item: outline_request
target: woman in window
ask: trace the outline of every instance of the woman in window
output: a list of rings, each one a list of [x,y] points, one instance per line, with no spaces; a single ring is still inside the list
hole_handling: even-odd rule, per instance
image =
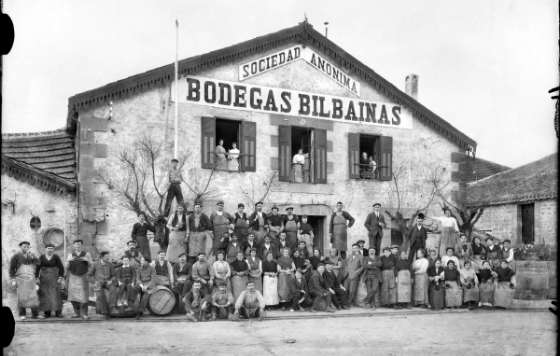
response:
[[[310,181],[310,154],[309,152],[304,154],[303,176],[303,182],[305,183],[309,183]]]
[[[494,283],[494,279],[497,275],[491,268],[489,261],[483,261],[481,268],[477,275],[479,282],[479,307],[492,307],[494,296],[494,290],[495,288]]]
[[[447,308],[459,308],[462,304],[462,295],[463,293],[460,287],[460,274],[457,268],[456,263],[452,260],[447,261],[447,266],[444,270],[445,289],[445,303]]]
[[[461,283],[463,287],[463,297],[464,303],[469,309],[473,309],[476,305],[479,300],[479,289],[478,284],[479,284],[477,276],[472,266],[472,264],[469,260],[465,260],[464,264],[464,268],[460,270]]]
[[[369,161],[367,152],[362,152],[362,154],[360,157],[359,165],[360,177],[364,179],[370,178],[369,177]]]
[[[429,268],[428,272],[430,285],[429,288],[429,297],[431,308],[435,310],[443,309],[445,300],[444,277],[444,270],[441,264],[441,260],[437,259],[434,264]]]
[[[229,171],[239,171],[239,164],[238,160],[240,155],[240,151],[237,147],[236,141],[232,143],[232,147],[228,152],[227,156],[228,162],[228,166],[227,166]]]
[[[263,277],[263,297],[266,307],[278,305],[279,301],[278,290],[278,277],[277,279],[278,269],[277,264],[274,260],[273,252],[268,252],[266,255],[266,260],[262,263]]]
[[[215,149],[215,159],[216,169],[219,170],[226,170],[227,168],[226,151],[224,147],[223,148],[224,143],[223,139],[218,140],[218,144]]]
[[[301,147],[293,157],[292,165],[293,169],[293,181],[296,183],[302,183],[304,182],[303,169],[305,162],[305,155],[303,154],[303,150]]]
[[[368,162],[369,166],[369,177],[370,179],[374,179],[376,175],[377,168],[377,164],[374,159],[370,154]]]
[[[183,205],[178,205],[174,214],[169,216],[167,226],[170,232],[169,235],[169,243],[166,255],[166,260],[174,264],[178,262],[180,254],[185,253],[186,237],[188,233],[188,220]]]
[[[413,263],[412,267],[414,272],[414,305],[416,306],[427,307],[429,302],[428,301],[428,278],[427,271],[429,264],[428,260],[425,258],[425,254],[423,249],[418,249],[416,255],[417,259]]]

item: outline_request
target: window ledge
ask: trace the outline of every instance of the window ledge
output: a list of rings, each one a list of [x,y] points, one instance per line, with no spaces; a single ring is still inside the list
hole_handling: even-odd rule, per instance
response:
[[[334,195],[334,184],[330,183],[324,184],[298,183],[279,182],[275,182],[271,188],[271,192],[290,193],[311,194]]]

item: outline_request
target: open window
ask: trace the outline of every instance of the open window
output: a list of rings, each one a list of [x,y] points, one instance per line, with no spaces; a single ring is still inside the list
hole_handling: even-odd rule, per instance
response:
[[[201,117],[201,158],[202,168],[213,169],[233,172],[246,171],[256,171],[256,123],[247,121],[241,121],[210,117]]]
[[[295,183],[327,183],[326,171],[327,169],[326,152],[326,130],[294,126],[279,126],[279,180]]]
[[[386,136],[379,136],[363,134],[350,133],[348,137],[349,147],[349,166],[350,178],[355,179],[390,181],[392,178],[392,137]]]

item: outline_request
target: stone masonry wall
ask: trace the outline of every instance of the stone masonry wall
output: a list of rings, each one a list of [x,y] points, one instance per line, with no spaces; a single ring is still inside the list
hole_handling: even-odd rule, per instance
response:
[[[543,243],[554,246],[557,246],[557,202],[554,200],[547,200],[535,202],[535,237],[536,243]]]

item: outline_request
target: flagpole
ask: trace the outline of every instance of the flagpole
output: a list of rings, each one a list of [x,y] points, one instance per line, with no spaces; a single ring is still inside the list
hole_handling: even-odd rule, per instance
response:
[[[178,89],[179,91],[178,84],[178,49],[179,39],[178,41],[179,33],[178,35],[179,23],[177,18],[175,22],[176,28],[176,45],[175,62],[174,69],[175,75],[174,79],[175,83],[174,102],[175,106],[174,125],[174,158],[178,158]]]

